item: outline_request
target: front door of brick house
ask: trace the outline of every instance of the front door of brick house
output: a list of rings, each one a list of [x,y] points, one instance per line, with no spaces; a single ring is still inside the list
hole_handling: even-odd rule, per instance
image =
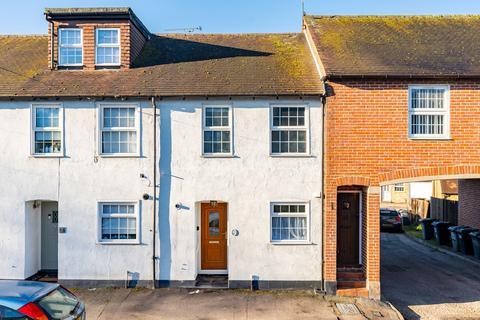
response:
[[[227,270],[227,204],[214,202],[210,203],[201,203],[201,270]]]
[[[337,267],[354,267],[359,265],[359,228],[360,224],[359,220],[360,214],[360,192],[339,192],[337,195]]]

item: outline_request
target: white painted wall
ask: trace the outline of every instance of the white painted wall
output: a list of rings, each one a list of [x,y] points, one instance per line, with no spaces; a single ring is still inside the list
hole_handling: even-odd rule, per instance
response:
[[[160,153],[159,166],[160,192],[158,218],[158,278],[164,280],[194,280],[198,272],[199,246],[197,227],[199,216],[198,204],[202,201],[215,200],[228,202],[228,268],[230,280],[250,280],[253,274],[261,280],[321,280],[322,251],[321,170],[321,106],[319,100],[276,100],[256,99],[212,101],[208,100],[159,100]],[[142,101],[142,156],[130,158],[113,158],[99,157],[97,153],[97,117],[95,101],[78,101],[63,101],[65,128],[65,158],[37,158],[30,156],[30,102],[0,102],[0,155],[0,178],[4,183],[0,184],[0,253],[0,278],[23,279],[38,270],[40,254],[34,244],[39,235],[40,221],[32,207],[32,200],[58,201],[59,227],[67,227],[67,234],[59,234],[59,278],[65,280],[71,279],[124,280],[128,271],[137,272],[140,280],[150,280],[152,269],[152,218],[153,202],[141,200],[144,193],[153,194],[151,182],[139,177],[141,172],[153,178],[153,110],[148,101]],[[269,116],[270,104],[291,103],[310,106],[310,127],[311,157],[270,157],[269,152],[270,139]],[[97,243],[97,201],[133,200],[141,202],[141,245],[106,245]],[[270,205],[272,201],[304,201],[310,203],[310,243],[305,245],[275,245],[270,243]],[[211,103],[232,104],[234,116],[233,133],[235,156],[231,158],[204,158],[201,153],[202,118],[201,105]],[[189,209],[176,210],[175,203],[181,203]],[[239,237],[231,236],[232,229],[239,229]]]
[[[194,280],[199,269],[200,245],[196,228],[199,223],[199,202],[215,200],[228,202],[228,271],[230,280],[251,280],[252,275],[259,276],[259,280],[321,280],[321,238],[321,199],[317,198],[321,193],[321,106],[319,100],[235,100],[198,100],[192,101],[164,100],[159,103],[161,115],[160,208],[160,280]],[[292,157],[273,157],[269,155],[270,133],[269,120],[270,104],[292,103],[310,106],[311,140],[311,156],[298,158]],[[311,216],[311,243],[306,245],[275,245],[270,242],[270,205],[271,201],[301,201],[310,202]],[[212,104],[233,105],[234,158],[202,158],[202,105]],[[188,209],[178,210],[174,207],[179,202]],[[239,229],[239,236],[235,237],[230,234],[233,229]]]
[[[37,203],[34,209],[34,205],[33,201],[29,201],[25,203],[25,243],[24,247],[25,255],[25,267],[24,278],[27,278],[36,273],[40,269],[41,265],[41,235],[40,231],[41,221],[41,208],[40,203]],[[20,253],[22,248],[19,248]]]
[[[410,198],[412,199],[416,198],[423,199],[430,199],[432,195],[433,190],[433,186],[432,181],[427,181],[429,182],[414,182],[410,183]]]
[[[0,262],[0,278],[10,278],[23,279],[38,270],[39,260],[38,248],[33,248],[40,231],[40,217],[32,207],[32,200],[58,201],[59,227],[67,227],[67,234],[59,234],[59,279],[88,279],[121,280],[125,279],[127,271],[138,272],[141,279],[151,279],[152,200],[142,201],[141,222],[142,220],[141,245],[106,245],[97,243],[97,200],[134,200],[139,201],[144,193],[152,194],[152,188],[146,180],[140,179],[140,172],[152,177],[153,124],[152,109],[150,103],[146,101],[142,102],[142,133],[143,153],[141,157],[127,158],[99,158],[96,151],[97,131],[96,105],[94,101],[77,101],[63,101],[65,112],[65,158],[37,158],[30,156],[30,110],[31,102],[0,102],[0,126],[2,130],[0,137],[0,202],[0,251],[2,255]]]

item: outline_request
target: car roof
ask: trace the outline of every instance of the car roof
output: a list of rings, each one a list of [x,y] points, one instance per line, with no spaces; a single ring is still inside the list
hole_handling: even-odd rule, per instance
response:
[[[14,280],[0,280],[0,305],[16,310],[28,303],[34,301],[43,296],[60,286],[55,283],[49,283],[32,281]]]

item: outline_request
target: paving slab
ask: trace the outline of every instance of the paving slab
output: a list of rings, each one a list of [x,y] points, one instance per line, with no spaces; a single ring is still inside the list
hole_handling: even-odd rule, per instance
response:
[[[101,288],[97,289],[71,289],[86,303],[87,319],[112,319],[116,320],[127,319],[159,319],[236,320],[244,320],[251,319],[268,320],[272,319],[279,320],[302,319],[311,320],[354,320],[354,318],[343,317],[335,307],[335,302],[325,296],[309,291],[290,290],[266,291],[231,290],[197,289],[146,289]],[[387,319],[399,320],[397,317],[388,318],[388,312],[382,311],[386,316],[381,319]],[[367,319],[360,305],[359,309],[362,313],[358,319]],[[356,303],[355,299],[342,299],[348,303]],[[378,305],[376,301],[372,304]]]

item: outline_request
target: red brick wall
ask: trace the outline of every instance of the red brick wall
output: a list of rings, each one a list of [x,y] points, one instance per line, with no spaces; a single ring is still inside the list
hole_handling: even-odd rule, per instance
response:
[[[364,195],[364,214],[366,214],[366,228],[363,232],[367,247],[363,262],[369,281],[380,281],[380,244],[379,223],[380,183],[395,180],[399,181],[422,176],[451,176],[465,174],[480,174],[480,82],[470,81],[432,81],[431,84],[451,84],[450,101],[450,140],[409,140],[408,135],[408,85],[420,83],[405,81],[376,81],[362,80],[358,81],[329,82],[325,124],[326,128],[325,147],[326,154],[325,203],[325,280],[334,281],[336,277],[336,197],[338,187],[349,185],[364,186],[368,193]]]
[[[54,65],[58,66],[58,28],[67,27],[78,28],[82,28],[83,32],[83,70],[95,70],[95,28],[120,28],[120,53],[121,69],[130,68],[133,61],[139,53],[145,42],[145,38],[129,20],[121,20],[104,22],[96,20],[72,20],[68,21],[54,21]],[[49,65],[51,68],[51,26],[49,23]]]
[[[458,223],[460,225],[465,225],[473,227],[480,229],[480,182],[479,178],[474,180],[459,180],[458,188],[459,196],[459,200]]]

